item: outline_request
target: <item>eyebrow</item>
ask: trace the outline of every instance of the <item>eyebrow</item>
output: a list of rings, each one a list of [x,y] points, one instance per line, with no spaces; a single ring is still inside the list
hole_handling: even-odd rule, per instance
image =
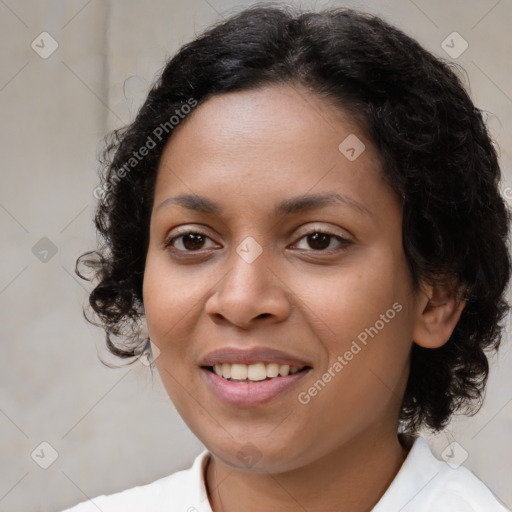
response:
[[[274,210],[274,214],[280,217],[294,213],[320,208],[340,203],[358,210],[362,213],[373,216],[372,212],[365,206],[361,203],[347,196],[333,192],[324,194],[306,194],[287,199],[279,203]],[[182,194],[170,197],[161,202],[157,207],[155,212],[170,204],[176,204],[185,208],[206,214],[221,215],[223,209],[219,204],[206,197],[192,194]]]

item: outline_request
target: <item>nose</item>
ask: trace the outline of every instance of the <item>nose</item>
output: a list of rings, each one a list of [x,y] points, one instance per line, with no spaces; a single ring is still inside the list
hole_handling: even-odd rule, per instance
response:
[[[234,251],[228,265],[228,269],[224,276],[217,284],[212,294],[208,299],[205,306],[206,312],[216,324],[231,324],[243,329],[249,329],[261,322],[270,323],[276,323],[284,321],[290,315],[291,309],[289,289],[278,274],[270,267],[268,259],[263,254],[249,264]]]

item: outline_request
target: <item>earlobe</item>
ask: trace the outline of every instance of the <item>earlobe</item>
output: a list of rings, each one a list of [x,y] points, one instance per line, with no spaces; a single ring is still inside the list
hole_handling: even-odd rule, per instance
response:
[[[454,291],[455,287],[449,287],[446,285],[429,285],[424,287],[418,305],[418,313],[415,326],[413,333],[413,340],[416,344],[425,348],[438,348],[444,345],[448,340],[452,334],[461,316],[465,303]]]

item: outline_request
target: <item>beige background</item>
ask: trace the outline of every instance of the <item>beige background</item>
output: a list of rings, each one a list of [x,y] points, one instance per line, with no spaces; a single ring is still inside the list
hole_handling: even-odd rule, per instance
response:
[[[140,363],[129,369],[107,369],[99,363],[97,351],[103,349],[103,332],[85,322],[81,310],[87,299],[88,286],[73,276],[74,262],[79,254],[94,247],[92,223],[97,152],[107,131],[130,120],[163,61],[203,28],[250,2],[220,0],[122,1],[79,0],[0,0],[0,113],[1,180],[0,195],[0,220],[2,243],[0,262],[1,360],[0,427],[1,448],[0,511],[54,511],[102,493],[109,493],[147,482],[188,466],[202,447],[180,419],[161,386],[159,378]],[[507,196],[512,198],[511,154],[512,129],[511,36],[512,5],[509,1],[485,0],[474,2],[435,0],[398,0],[391,3],[378,0],[365,2],[302,2],[303,6],[349,5],[377,13],[399,26],[435,53],[448,59],[440,43],[453,31],[459,32],[470,46],[457,60],[467,71],[475,104],[489,113],[489,123],[501,150]],[[464,464],[478,475],[508,507],[512,507],[512,351],[508,338],[498,359],[494,361],[485,405],[477,416],[455,422],[432,442],[439,455],[453,439],[469,454]],[[30,46],[46,30],[60,45],[53,54],[44,60]],[[39,443],[48,441],[59,456],[47,470],[31,459],[50,461],[51,450]],[[33,254],[33,246],[50,250],[46,264]]]

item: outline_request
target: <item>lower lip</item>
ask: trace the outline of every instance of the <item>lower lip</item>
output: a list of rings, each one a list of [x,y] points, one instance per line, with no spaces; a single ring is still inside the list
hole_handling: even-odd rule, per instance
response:
[[[231,382],[219,376],[206,368],[200,368],[201,371],[209,386],[216,395],[216,396],[229,405],[241,407],[247,407],[260,405],[268,402],[291,388],[305,376],[312,369],[310,368],[287,376],[274,378],[262,381],[256,381],[251,383],[241,382]]]

